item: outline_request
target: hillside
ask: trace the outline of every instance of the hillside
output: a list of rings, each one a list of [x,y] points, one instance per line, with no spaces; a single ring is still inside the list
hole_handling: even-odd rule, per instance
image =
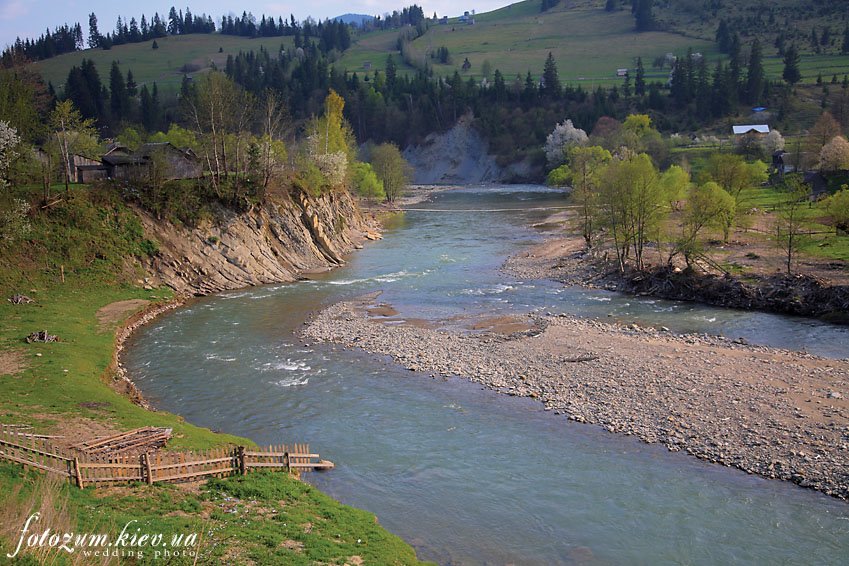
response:
[[[437,75],[448,76],[456,70],[469,77],[482,78],[486,61],[491,71],[500,70],[509,81],[528,72],[539,77],[548,51],[554,54],[562,82],[589,87],[622,83],[615,70],[634,67],[637,56],[643,59],[648,80],[666,81],[670,69],[653,67],[652,62],[668,53],[683,54],[689,47],[714,61],[722,56],[714,39],[719,20],[725,17],[741,35],[744,47],[757,35],[764,46],[766,72],[770,78],[779,79],[784,66],[773,44],[780,30],[788,43],[797,43],[802,53],[801,68],[804,83],[813,83],[821,73],[826,79],[849,72],[849,56],[839,54],[847,15],[848,0],[817,4],[795,0],[782,0],[767,7],[753,0],[736,2],[691,0],[656,2],[655,17],[659,31],[636,33],[629,3],[623,2],[618,10],[606,13],[604,0],[564,0],[546,12],[540,12],[540,0],[527,0],[475,16],[475,25],[467,25],[452,17],[446,25],[432,23],[427,33],[413,42],[411,52],[418,67],[428,63]],[[123,70],[131,69],[139,85],[156,81],[162,94],[175,93],[185,72],[206,71],[213,64],[223,68],[227,55],[263,48],[275,53],[281,45],[292,46],[292,37],[250,38],[216,34],[170,36],[157,41],[159,49],[153,50],[150,42],[117,46],[110,50],[92,49],[59,56],[34,64],[43,77],[60,91],[70,68],[85,58],[93,59],[104,80],[112,60],[118,60]],[[415,70],[402,62],[397,47],[399,29],[356,34],[353,46],[335,63],[337,67],[361,74],[384,68],[387,56],[393,55],[401,73]],[[810,43],[812,28],[821,35],[826,26],[830,31],[830,42],[816,53]],[[451,54],[451,64],[440,64],[430,55],[442,46]],[[463,72],[462,65],[467,57],[472,68]]]
[[[165,37],[157,39],[158,49],[152,49],[152,41],[116,46],[109,50],[91,49],[65,54],[35,63],[34,67],[41,73],[45,81],[50,81],[60,92],[72,65],[79,65],[84,58],[94,61],[102,80],[108,81],[108,73],[112,61],[117,61],[124,72],[130,69],[139,85],[156,83],[161,93],[165,95],[176,93],[186,72],[190,74],[209,70],[213,64],[219,68],[223,68],[229,54],[235,55],[242,51],[258,51],[262,48],[276,53],[282,45],[293,46],[293,37],[249,38],[215,33]]]
[[[498,69],[509,79],[529,72],[538,77],[548,52],[553,52],[563,82],[588,86],[620,84],[615,71],[620,68],[633,68],[637,57],[643,57],[648,79],[667,80],[668,70],[652,68],[652,62],[667,53],[682,54],[689,48],[706,56],[712,61],[722,56],[714,39],[719,20],[723,17],[737,21],[744,45],[757,33],[765,46],[765,69],[771,78],[780,78],[783,65],[773,45],[777,29],[788,30],[787,42],[797,41],[802,51],[801,68],[804,82],[813,82],[819,72],[826,76],[849,72],[849,56],[838,55],[845,17],[834,17],[833,6],[847,2],[830,3],[824,10],[805,9],[799,0],[786,0],[767,10],[754,1],[710,3],[723,8],[708,10],[701,1],[659,2],[655,14],[660,31],[635,33],[633,16],[625,5],[613,12],[605,12],[603,0],[564,0],[546,12],[540,12],[540,0],[525,0],[491,12],[476,15],[474,25],[468,25],[453,17],[446,25],[432,24],[427,33],[413,42],[414,57],[419,66],[426,61],[438,75],[451,75],[455,70],[477,78],[483,76],[484,61],[488,61],[491,69]],[[383,68],[387,54],[397,53],[397,32],[379,32],[361,36],[339,62],[349,71],[365,72],[370,61],[372,68]],[[820,29],[829,24],[834,44],[816,54],[808,47],[812,27]],[[444,46],[451,52],[451,65],[439,64],[429,55]],[[467,57],[472,67],[464,73],[461,68]]]

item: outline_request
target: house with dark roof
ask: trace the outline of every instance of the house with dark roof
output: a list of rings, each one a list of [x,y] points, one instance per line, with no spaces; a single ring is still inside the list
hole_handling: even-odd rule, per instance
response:
[[[106,178],[118,180],[136,180],[150,174],[151,167],[159,165],[163,174],[163,178],[167,180],[192,179],[202,177],[203,171],[201,162],[197,155],[190,149],[180,149],[169,142],[143,144],[137,151],[133,152],[123,146],[117,146],[110,148],[102,158],[102,164],[106,172]]]

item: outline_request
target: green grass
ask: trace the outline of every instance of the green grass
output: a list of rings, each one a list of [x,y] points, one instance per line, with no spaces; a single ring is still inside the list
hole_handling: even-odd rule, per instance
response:
[[[131,70],[140,88],[145,83],[151,87],[154,80],[163,96],[175,94],[179,89],[184,74],[180,69],[187,64],[195,65],[202,70],[190,74],[209,71],[213,62],[220,70],[224,68],[228,55],[235,55],[242,51],[259,51],[261,47],[276,54],[282,45],[293,47],[293,37],[258,38],[254,39],[218,34],[192,34],[184,36],[173,36],[157,39],[158,49],[152,49],[152,41],[142,43],[117,46],[109,50],[93,49],[65,54],[36,63],[35,67],[45,80],[51,82],[60,93],[72,65],[79,65],[84,58],[94,60],[103,83],[108,84],[111,62],[117,60],[123,73]],[[219,47],[224,51],[219,53]]]
[[[483,61],[489,60],[493,70],[499,69],[510,82],[519,74],[523,77],[529,71],[535,76],[540,76],[547,53],[552,52],[557,63],[560,77],[564,83],[581,84],[588,88],[600,85],[620,84],[623,80],[615,75],[618,68],[634,68],[637,56],[642,57],[650,79],[667,79],[668,72],[652,71],[651,60],[668,52],[683,54],[690,47],[713,59],[718,54],[714,43],[667,32],[634,33],[634,21],[629,12],[622,11],[611,14],[596,6],[597,2],[578,2],[577,8],[566,8],[564,3],[544,13],[539,13],[539,1],[518,3],[489,13],[477,15],[474,27],[450,21],[447,26],[432,25],[428,32],[413,43],[418,52],[425,53],[446,46],[453,57],[452,65],[434,65],[435,74],[448,75],[460,69],[466,57],[472,65],[468,75],[481,77]],[[372,59],[382,66],[386,56],[376,56],[370,35],[361,38],[341,62],[359,61],[361,50],[372,49]],[[395,32],[390,41],[386,39],[382,44],[394,50]]]
[[[0,506],[24,506],[32,500],[32,491],[37,490],[57,501],[67,501],[71,516],[65,523],[54,527],[62,532],[69,527],[80,533],[105,533],[114,541],[127,523],[133,520],[131,532],[138,528],[141,534],[162,534],[167,542],[172,536],[198,533],[198,544],[192,548],[200,553],[197,563],[272,564],[303,565],[351,563],[353,557],[359,557],[367,564],[394,565],[419,564],[414,552],[404,541],[381,528],[373,514],[340,504],[311,486],[283,474],[254,473],[244,477],[211,480],[197,493],[179,487],[138,485],[131,489],[105,491],[81,490],[66,485],[44,487],[34,474],[25,474],[20,467],[0,463]],[[161,563],[149,547],[146,555],[138,564]],[[182,557],[164,562],[171,564],[193,564],[194,557]],[[12,552],[11,543],[0,539],[0,553]]]

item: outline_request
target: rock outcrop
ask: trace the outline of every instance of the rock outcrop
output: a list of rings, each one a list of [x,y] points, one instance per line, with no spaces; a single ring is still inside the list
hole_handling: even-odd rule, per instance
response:
[[[304,272],[329,268],[343,264],[343,256],[361,244],[364,239],[375,239],[375,228],[360,212],[354,200],[348,193],[338,192],[315,198],[304,195],[276,202],[272,202],[245,214],[223,211],[220,218],[212,226],[188,229],[157,221],[145,214],[141,214],[146,236],[158,243],[160,251],[144,265],[148,275],[145,282],[151,286],[166,285],[181,295],[203,295],[255,285],[294,281]]]

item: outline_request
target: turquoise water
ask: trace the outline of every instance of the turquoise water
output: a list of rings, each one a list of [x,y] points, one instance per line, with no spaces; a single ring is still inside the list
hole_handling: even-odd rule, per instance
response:
[[[433,319],[542,310],[665,325],[676,331],[708,332],[835,357],[847,357],[848,329],[800,319],[636,298],[508,277],[497,270],[508,255],[540,240],[529,225],[547,215],[527,208],[563,205],[561,194],[537,187],[468,188],[441,194],[420,207],[453,212],[409,212],[390,227],[384,239],[351,256],[349,265],[309,282],[251,289],[198,300],[138,332],[123,358],[145,396],[161,409],[178,412],[193,423],[250,437],[259,443],[304,442],[338,465],[332,472],[306,477],[336,499],[375,512],[383,525],[415,545],[421,557],[445,564],[841,564],[849,558],[849,505],[790,484],[765,480],[701,461],[544,412],[536,402],[499,395],[459,379],[444,380],[402,370],[386,359],[302,341],[296,333],[311,312],[326,304],[376,290],[404,316]],[[510,212],[455,212],[461,210],[513,208]]]

